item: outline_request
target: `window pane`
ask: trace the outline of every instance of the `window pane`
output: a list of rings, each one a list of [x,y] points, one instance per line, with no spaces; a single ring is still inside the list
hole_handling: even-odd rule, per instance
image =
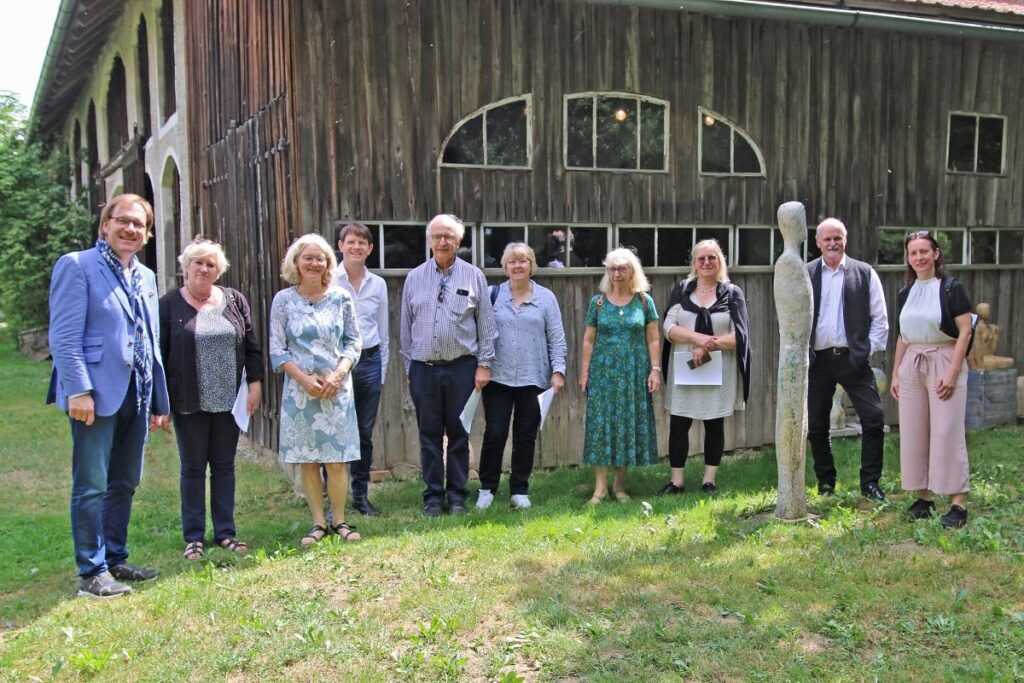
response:
[[[1020,265],[1024,260],[1024,231],[1001,231],[999,237],[999,263]]]
[[[486,111],[487,139],[487,166],[527,166],[527,113],[526,100],[518,100]]]
[[[959,264],[963,263],[964,232],[959,230],[945,230],[936,233],[936,239],[939,244],[943,254],[944,259],[947,264]]]
[[[481,114],[466,122],[458,129],[449,141],[444,151],[442,163],[484,165],[483,144],[483,115]]]
[[[570,167],[583,167],[590,168],[594,166],[593,153],[593,97],[569,99],[567,107],[566,136],[567,152],[566,165]]]
[[[484,226],[483,230],[484,240],[484,257],[483,267],[501,268],[500,261],[506,245],[511,242],[522,241],[524,237],[524,228],[520,226]]]
[[[689,265],[693,242],[693,228],[672,228],[660,227],[658,231],[658,266],[673,266],[684,267]]]
[[[596,137],[597,153],[596,166],[600,168],[621,169],[637,169],[637,100],[613,97],[597,97]]]
[[[634,248],[642,264],[655,265],[655,251],[654,247],[655,239],[655,232],[654,228],[636,227],[631,228],[621,228],[618,232],[618,243],[622,246]]]
[[[878,235],[879,239],[877,261],[878,265],[901,265],[905,263],[905,252],[904,241],[905,235],[903,230],[881,230]]]
[[[564,267],[566,232],[564,226],[532,225],[527,227],[527,244],[534,250],[538,267]]]
[[[705,173],[728,173],[730,169],[730,139],[732,131],[730,126],[715,119],[709,115],[704,115],[702,123],[701,171]]]
[[[651,170],[666,170],[664,149],[665,139],[665,109],[664,105],[647,102],[641,102],[641,151],[640,168]]]
[[[366,260],[366,267],[371,270],[381,268],[381,251],[379,242],[380,238],[379,226],[376,224],[365,224],[372,234],[374,250],[369,255]],[[341,260],[339,257],[338,262],[341,268]]]
[[[809,228],[807,238],[805,242],[806,246],[805,252],[807,261],[815,259],[821,256],[821,253],[816,244],[816,228]],[[776,232],[776,241],[781,240],[780,233],[777,229]],[[777,247],[776,259],[781,252],[781,247]]]
[[[996,237],[997,233],[994,231],[972,231],[970,236],[971,250],[970,259],[972,264],[996,264]]]
[[[1003,139],[1003,118],[980,117],[978,124],[978,156],[977,171],[983,173],[1002,173]]]
[[[734,131],[734,149],[733,172],[738,173],[761,173],[762,171],[758,158],[752,147],[745,137]]]
[[[974,155],[976,116],[950,115],[948,161],[948,170],[970,172],[975,171],[974,160]]]
[[[731,230],[730,228],[718,228],[696,227],[695,243],[707,239],[715,239],[726,256],[728,265],[728,260],[730,248],[729,238]]]
[[[381,256],[384,268],[413,268],[424,262],[426,257],[426,239],[425,226],[415,225],[384,225],[384,242]]]
[[[738,247],[738,258],[735,265],[751,266],[756,265],[769,265],[773,262],[771,248],[771,229],[741,228],[737,231]]]
[[[602,227],[593,228],[571,228],[570,235],[570,241],[571,253],[570,257],[572,266],[601,266],[607,251],[607,229]]]

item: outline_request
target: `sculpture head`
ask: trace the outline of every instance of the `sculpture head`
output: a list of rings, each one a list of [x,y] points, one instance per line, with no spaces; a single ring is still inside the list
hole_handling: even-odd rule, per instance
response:
[[[976,307],[976,312],[980,320],[986,323],[989,321],[990,315],[990,305],[987,303],[979,303]]]
[[[807,229],[805,208],[802,203],[793,201],[782,204],[777,211],[778,223],[787,249],[798,249],[800,244],[806,239]]]

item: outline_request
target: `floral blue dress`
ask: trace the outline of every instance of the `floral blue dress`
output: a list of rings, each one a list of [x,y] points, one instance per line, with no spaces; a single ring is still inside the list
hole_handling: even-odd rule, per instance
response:
[[[598,307],[599,296],[593,297],[588,308],[586,326],[596,328],[597,333],[589,368],[583,460],[585,464],[616,467],[650,465],[658,461],[656,428],[652,396],[646,388],[651,367],[646,338],[646,325],[659,319],[652,297],[644,294],[635,297],[623,307],[615,306],[604,296],[602,305]]]
[[[307,374],[326,375],[335,369],[342,358],[348,358],[355,364],[359,359],[362,346],[353,298],[343,289],[332,285],[322,300],[312,305],[292,287],[278,292],[273,299],[269,324],[269,350],[271,365],[277,372],[286,361],[293,361]],[[354,404],[352,378],[349,373],[336,397],[329,399],[312,398],[289,376],[285,375],[281,403],[279,451],[285,463],[323,463],[348,462],[360,459],[359,434]]]

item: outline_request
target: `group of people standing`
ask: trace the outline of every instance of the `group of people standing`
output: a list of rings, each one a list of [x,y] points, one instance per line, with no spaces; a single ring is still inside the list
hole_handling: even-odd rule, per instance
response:
[[[234,521],[235,461],[241,416],[257,411],[262,395],[262,350],[244,294],[215,284],[229,264],[220,244],[198,237],[179,256],[185,283],[158,299],[154,274],[135,256],[152,235],[153,209],[143,198],[125,193],[104,206],[95,247],[63,256],[55,265],[50,292],[50,342],[54,365],[48,399],[69,415],[73,443],[71,517],[81,596],[114,597],[132,592],[127,582],[153,579],[159,571],[128,564],[127,533],[133,493],[140,482],[147,429],[174,427],[181,460],[180,488],[185,560],[205,556],[207,471],[214,545],[243,554],[249,545],[238,537]],[[482,271],[457,256],[465,229],[458,217],[442,213],[425,230],[432,257],[409,273],[401,295],[400,351],[417,417],[425,517],[467,513],[470,436],[460,417],[474,391],[480,391],[485,419],[477,509],[492,506],[498,491],[503,453],[511,430],[510,505],[529,509],[529,484],[541,414],[538,395],[565,387],[567,347],[558,299],[531,278],[538,264],[533,250],[521,241],[507,245],[500,262],[508,280],[489,287]],[[713,496],[724,443],[724,418],[743,408],[750,392],[749,322],[743,291],[728,279],[725,256],[715,240],[702,240],[693,249],[691,274],[673,288],[664,319],[660,319],[636,253],[620,247],[608,253],[599,292],[588,304],[578,384],[587,398],[583,461],[595,469],[592,505],[607,500],[610,468],[614,498],[627,501],[626,469],[658,462],[653,395],[666,383],[671,477],[661,495],[681,494],[691,424],[701,419],[705,430],[703,492]],[[303,235],[290,244],[280,274],[291,285],[275,295],[268,320],[271,368],[285,374],[280,409],[280,457],[297,466],[313,522],[301,544],[315,545],[330,533],[352,542],[361,536],[344,518],[348,505],[365,516],[382,514],[368,497],[373,431],[389,360],[388,295],[385,281],[365,268],[374,238],[365,225],[336,225],[340,265],[331,245],[318,235]],[[924,232],[907,236],[908,283],[900,295],[900,331],[891,394],[900,401],[902,485],[919,496],[909,511],[915,519],[934,514],[934,494],[954,496],[944,526],[966,523],[967,458],[963,427],[970,302],[960,283],[946,275],[938,242]],[[807,265],[815,296],[809,399],[809,432],[820,494],[834,492],[836,475],[828,435],[828,408],[837,382],[845,387],[864,425],[861,484],[864,495],[881,500],[882,405],[866,357],[885,345],[887,326],[879,278],[869,266],[845,256],[846,228],[831,218],[817,228],[822,257]],[[693,372],[710,363],[720,365],[715,383],[678,382],[682,362]]]

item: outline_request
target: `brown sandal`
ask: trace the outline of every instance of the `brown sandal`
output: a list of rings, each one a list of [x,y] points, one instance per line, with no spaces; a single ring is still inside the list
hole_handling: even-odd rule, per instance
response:
[[[188,542],[182,555],[185,560],[190,561],[200,560],[204,555],[204,545],[203,541],[193,541]]]
[[[220,547],[235,553],[242,554],[246,553],[248,551],[248,547],[245,542],[233,537],[223,539],[219,543]]]
[[[328,530],[320,524],[314,524],[309,532],[300,541],[301,545],[306,546],[317,544],[328,534]]]
[[[354,530],[356,528],[343,522],[337,524],[330,527],[331,531],[342,538],[345,542],[352,542],[360,540],[361,538],[360,534]]]

